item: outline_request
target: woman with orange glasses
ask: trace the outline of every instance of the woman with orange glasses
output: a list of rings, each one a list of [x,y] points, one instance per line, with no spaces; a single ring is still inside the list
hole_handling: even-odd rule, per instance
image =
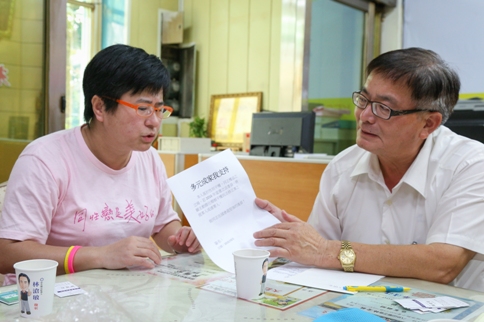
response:
[[[162,120],[170,116],[172,109],[164,105],[163,99],[170,82],[169,74],[159,58],[140,49],[124,45],[114,45],[99,52],[86,67],[83,82],[85,101],[85,124],[79,127],[50,134],[34,141],[25,149],[17,161],[10,177],[0,224],[0,273],[13,273],[13,264],[19,261],[38,258],[46,258],[58,261],[58,274],[68,273],[97,268],[118,269],[133,266],[142,266],[150,268],[162,261],[158,247],[169,252],[200,252],[200,244],[190,227],[182,227],[178,215],[172,208],[171,192],[166,182],[167,177],[165,169],[157,152],[151,145],[157,137]]]

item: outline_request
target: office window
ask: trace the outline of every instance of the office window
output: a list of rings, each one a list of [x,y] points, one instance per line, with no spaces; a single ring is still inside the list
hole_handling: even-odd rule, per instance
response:
[[[84,97],[82,89],[82,80],[85,67],[91,58],[93,51],[93,38],[96,38],[93,30],[94,24],[94,12],[95,8],[94,4],[75,1],[68,1],[67,6],[67,31],[66,92],[66,117],[65,128],[68,129],[83,124],[84,101]]]
[[[105,48],[111,45],[116,44],[127,44],[127,14],[128,10],[129,0],[103,0],[102,25],[102,48]]]
[[[306,35],[309,43],[305,45],[305,71],[303,97],[303,109],[312,110],[317,107],[324,106],[323,115],[318,115],[316,120],[314,152],[323,153],[334,155],[355,143],[355,118],[353,114],[354,108],[351,97],[352,92],[361,89],[365,67],[369,61],[380,53],[380,28],[382,5],[371,1],[343,0],[310,0],[308,9],[310,13],[307,17],[310,21],[309,25],[309,31]]]
[[[315,0],[312,4],[311,34],[310,47],[310,56],[308,99],[327,98],[341,98],[350,97],[352,92],[359,89],[361,85],[361,74],[363,67],[363,54],[365,19],[365,12],[330,0]]]

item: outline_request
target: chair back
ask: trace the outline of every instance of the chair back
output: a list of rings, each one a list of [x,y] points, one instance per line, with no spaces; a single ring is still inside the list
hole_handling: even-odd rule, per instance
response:
[[[7,181],[0,183],[0,218],[1,218],[3,206],[4,199],[6,191],[7,185]]]

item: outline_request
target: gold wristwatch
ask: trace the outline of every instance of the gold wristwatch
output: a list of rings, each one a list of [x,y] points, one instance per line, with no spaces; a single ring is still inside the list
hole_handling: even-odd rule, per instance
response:
[[[344,271],[349,272],[353,272],[354,270],[354,266],[356,259],[356,255],[349,241],[342,241],[341,249],[337,259],[339,259],[344,270]]]

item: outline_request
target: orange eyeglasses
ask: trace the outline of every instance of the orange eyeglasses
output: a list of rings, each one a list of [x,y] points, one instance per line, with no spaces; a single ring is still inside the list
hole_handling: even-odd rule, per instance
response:
[[[119,99],[115,99],[108,97],[102,96],[105,98],[116,102],[122,105],[135,109],[138,115],[144,117],[149,117],[154,113],[160,119],[164,119],[169,117],[173,113],[173,108],[164,105],[157,107],[151,104],[146,103],[140,104],[133,104]]]

